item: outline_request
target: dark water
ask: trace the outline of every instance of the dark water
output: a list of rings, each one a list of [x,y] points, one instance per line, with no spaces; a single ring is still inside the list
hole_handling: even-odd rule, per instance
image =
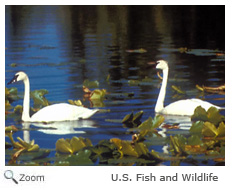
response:
[[[75,135],[90,138],[94,145],[103,139],[117,138],[130,140],[132,136],[127,134],[127,129],[123,128],[121,123],[112,121],[123,119],[126,114],[144,110],[143,121],[150,116],[154,117],[154,108],[159,91],[160,81],[156,75],[156,71],[147,66],[147,62],[165,58],[169,63],[170,70],[165,105],[180,98],[195,97],[202,98],[216,105],[225,107],[225,95],[207,93],[203,95],[195,88],[196,84],[214,87],[225,84],[225,64],[224,57],[219,56],[225,51],[225,6],[219,6],[6,6],[6,45],[5,57],[6,83],[13,77],[14,73],[21,70],[26,72],[30,79],[31,91],[38,89],[47,89],[49,93],[45,96],[50,103],[66,102],[70,99],[75,100],[80,99],[86,107],[91,107],[91,103],[83,98],[82,84],[85,79],[98,80],[100,89],[105,89],[111,94],[102,103],[100,109],[111,110],[107,112],[98,113],[89,120],[77,123],[80,128],[62,131],[36,130],[30,131],[30,139],[34,139],[37,144],[42,148],[54,149],[56,141],[60,138],[71,138]],[[152,78],[154,82],[140,85],[129,85],[128,80],[141,80],[147,77]],[[188,95],[179,96],[172,90],[171,85],[180,86]],[[22,124],[16,122],[11,118],[7,118],[5,126],[14,125],[21,128]],[[22,83],[14,85],[22,97],[24,89]],[[146,49],[144,53],[127,51],[141,49]],[[22,104],[22,99],[12,103],[13,106]],[[153,148],[157,151],[162,151],[162,145]],[[23,131],[18,131],[17,136],[23,137]],[[187,47],[188,51],[183,52],[179,49]],[[132,93],[132,96],[128,96],[123,93]],[[6,141],[10,140],[6,136]],[[105,79],[110,76],[109,80]]]

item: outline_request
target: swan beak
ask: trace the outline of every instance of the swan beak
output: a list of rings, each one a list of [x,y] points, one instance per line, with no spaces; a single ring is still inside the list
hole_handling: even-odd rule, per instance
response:
[[[12,80],[7,83],[7,85],[17,82],[17,79],[18,75],[15,75],[12,79]]]
[[[146,64],[153,66],[156,66],[158,64],[154,61],[151,61]]]
[[[157,63],[155,61],[152,61],[147,63],[149,66],[152,66],[152,68],[156,68]]]

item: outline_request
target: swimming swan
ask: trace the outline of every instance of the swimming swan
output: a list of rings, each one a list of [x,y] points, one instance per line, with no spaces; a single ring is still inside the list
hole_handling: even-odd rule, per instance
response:
[[[23,106],[22,121],[27,122],[47,122],[64,121],[68,121],[82,119],[86,119],[90,117],[95,114],[98,110],[99,109],[93,109],[93,110],[79,106],[72,105],[65,103],[60,103],[47,106],[43,108],[30,117],[29,113],[30,107],[30,86],[29,79],[26,73],[19,71],[21,72],[17,72],[13,78],[8,84],[14,83],[19,81],[23,81],[25,86],[24,95]]]
[[[172,103],[165,107],[164,106],[164,101],[166,93],[166,88],[167,84],[169,67],[168,66],[168,62],[163,60],[160,60],[156,62],[156,69],[160,69],[164,72],[163,73],[162,85],[159,93],[157,102],[155,108],[155,112],[158,113],[170,115],[177,115],[190,116],[194,114],[194,111],[196,107],[200,106],[207,110],[212,106],[217,108],[218,109],[225,109],[218,106],[212,104],[208,102],[200,100],[201,99],[192,99],[180,100]]]

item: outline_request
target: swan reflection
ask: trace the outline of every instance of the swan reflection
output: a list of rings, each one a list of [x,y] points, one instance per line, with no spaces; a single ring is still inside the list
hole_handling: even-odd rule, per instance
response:
[[[31,125],[37,127],[38,127],[38,130],[37,131],[47,134],[54,135],[58,135],[77,134],[81,134],[85,133],[85,130],[79,130],[77,129],[82,129],[95,128],[97,123],[91,120],[77,120],[75,121],[69,121],[55,122],[44,124],[46,123],[34,123],[24,122],[22,123],[23,129],[23,136],[25,141],[29,143],[30,141],[30,130],[29,130]]]

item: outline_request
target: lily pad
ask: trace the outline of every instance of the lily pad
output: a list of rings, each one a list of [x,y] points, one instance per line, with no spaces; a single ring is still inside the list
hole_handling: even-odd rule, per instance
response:
[[[68,154],[72,154],[77,152],[85,147],[90,146],[92,146],[92,144],[90,140],[89,139],[85,139],[80,137],[80,138],[74,136],[71,140],[62,138],[57,140],[56,145],[56,151],[60,153]]]
[[[180,155],[184,155],[186,154],[185,151],[185,147],[187,140],[183,135],[176,135],[174,136],[170,136],[170,148],[171,152],[174,152],[172,153]]]
[[[142,111],[140,111],[136,113],[133,117],[132,123],[133,122],[137,124],[140,124],[142,122],[140,121],[142,117],[144,112]]]
[[[91,81],[87,79],[85,81],[84,79],[83,86],[84,86],[88,88],[98,88],[99,86],[99,82],[97,80],[93,81]]]
[[[171,88],[177,92],[177,93],[182,94],[186,94],[186,92],[182,90],[181,89],[181,88],[174,85],[170,86],[173,87]]]
[[[91,92],[90,99],[91,100],[100,100],[104,99],[104,98],[106,94],[106,90],[104,89],[95,89],[95,90]]]
[[[151,130],[153,127],[153,121],[152,117],[149,117],[149,118],[138,126],[138,129],[143,130]]]
[[[191,132],[189,133],[196,134],[201,134],[202,132],[202,130],[204,126],[204,122],[202,121],[195,121],[197,122],[193,123],[189,131]]]
[[[202,146],[203,145],[203,141],[201,139],[198,135],[194,135],[190,136],[187,140],[187,144],[190,145],[198,145]]]
[[[84,105],[82,103],[81,100],[68,100],[68,101],[71,105],[82,106]]]
[[[133,118],[133,113],[129,114],[128,114],[123,118],[122,123],[126,124],[132,122]]]
[[[191,118],[192,121],[199,121],[197,120],[203,121],[207,121],[208,119],[206,110],[200,106],[198,106],[194,111],[194,113]]]
[[[34,104],[34,108],[40,108],[46,106],[50,105],[49,104],[48,100],[43,96],[49,93],[48,92],[46,89],[42,89],[40,90],[36,90],[31,92],[31,97],[33,98]]]
[[[76,155],[70,155],[65,161],[69,163],[69,165],[76,166],[74,165],[78,165],[82,166],[80,165],[89,166],[94,165],[93,161],[90,158],[90,157],[92,153],[90,150],[81,150],[83,151],[79,151]]]
[[[206,137],[224,137],[225,135],[225,125],[222,121],[220,124],[218,128],[215,128],[217,127],[213,124],[209,122],[205,122],[204,125],[203,129],[202,130],[202,134]]]

